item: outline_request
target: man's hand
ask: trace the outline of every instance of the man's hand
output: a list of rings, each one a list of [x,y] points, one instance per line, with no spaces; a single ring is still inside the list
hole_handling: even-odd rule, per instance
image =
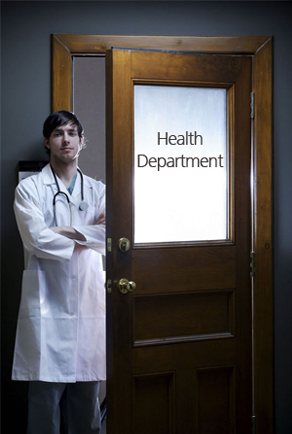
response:
[[[95,223],[95,225],[101,225],[101,224],[105,225],[106,221],[106,218],[104,214],[101,214],[98,218]]]

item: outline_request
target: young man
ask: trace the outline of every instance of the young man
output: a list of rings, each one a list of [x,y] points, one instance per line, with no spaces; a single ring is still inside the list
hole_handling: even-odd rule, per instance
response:
[[[60,403],[62,395],[66,391],[65,423],[70,434],[91,434],[100,432],[100,420],[98,396],[99,380],[105,380],[105,294],[101,255],[105,253],[105,186],[81,173],[78,168],[78,156],[84,144],[83,126],[72,112],[60,111],[49,116],[45,122],[43,130],[45,145],[50,155],[50,163],[38,174],[23,180],[16,189],[14,210],[25,253],[25,269],[23,275],[21,301],[17,328],[12,379],[29,381],[28,434],[60,434]]]

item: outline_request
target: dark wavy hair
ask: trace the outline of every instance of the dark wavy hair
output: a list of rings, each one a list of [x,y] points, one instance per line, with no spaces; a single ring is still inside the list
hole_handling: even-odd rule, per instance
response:
[[[84,129],[81,123],[77,117],[74,113],[67,111],[64,110],[53,113],[45,120],[43,127],[43,134],[44,138],[49,139],[51,134],[57,127],[65,125],[69,123],[76,126],[79,137],[82,138],[84,134]],[[50,153],[50,149],[46,148],[47,152]]]

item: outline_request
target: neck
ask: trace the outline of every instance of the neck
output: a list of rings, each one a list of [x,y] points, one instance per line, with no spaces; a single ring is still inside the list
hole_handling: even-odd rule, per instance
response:
[[[73,179],[77,172],[77,159],[68,164],[62,164],[62,162],[58,162],[54,161],[51,159],[50,163],[55,173],[61,180],[67,189],[69,187]]]

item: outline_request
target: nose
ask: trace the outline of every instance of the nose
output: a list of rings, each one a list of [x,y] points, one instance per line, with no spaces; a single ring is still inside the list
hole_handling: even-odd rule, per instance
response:
[[[66,132],[64,132],[63,139],[64,144],[65,143],[69,143],[69,134]]]

